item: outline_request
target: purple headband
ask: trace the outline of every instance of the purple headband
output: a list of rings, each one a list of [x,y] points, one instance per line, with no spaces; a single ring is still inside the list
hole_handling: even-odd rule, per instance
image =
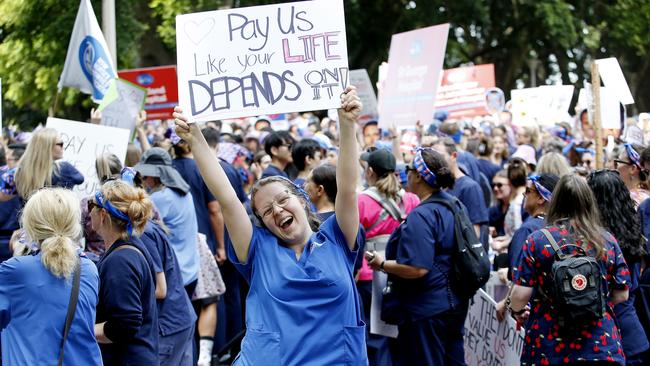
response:
[[[535,185],[536,189],[540,195],[545,201],[550,202],[550,201],[552,197],[552,193],[545,187],[539,183],[539,178],[541,178],[537,175],[532,175],[527,178]]]
[[[425,162],[422,156],[422,151],[425,149],[421,147],[417,147],[415,150],[416,153],[413,161],[413,165],[415,169],[418,173],[430,186],[435,187],[436,185],[436,175],[430,171]]]
[[[640,157],[637,151],[633,148],[632,144],[628,143],[627,142],[624,146],[626,150],[628,156],[632,163],[634,163],[637,167],[641,168],[640,159]]]

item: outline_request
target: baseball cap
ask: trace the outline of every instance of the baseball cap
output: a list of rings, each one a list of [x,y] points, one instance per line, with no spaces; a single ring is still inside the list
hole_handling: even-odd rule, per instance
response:
[[[391,151],[383,149],[378,149],[373,151],[361,154],[360,159],[367,162],[368,164],[379,177],[384,177],[390,173],[394,172],[396,168],[396,160]]]

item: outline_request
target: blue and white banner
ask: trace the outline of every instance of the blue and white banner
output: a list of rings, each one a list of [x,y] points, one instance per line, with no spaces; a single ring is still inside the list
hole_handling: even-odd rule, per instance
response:
[[[104,95],[108,90],[112,82],[117,76],[115,68],[105,40],[94,13],[90,0],[81,0],[70,41],[63,71],[58,84],[59,91],[63,86],[76,88],[87,94],[91,94],[94,101],[98,103],[103,99]]]

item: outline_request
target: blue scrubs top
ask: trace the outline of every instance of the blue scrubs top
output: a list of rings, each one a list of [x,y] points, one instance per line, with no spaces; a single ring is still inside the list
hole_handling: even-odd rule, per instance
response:
[[[391,236],[387,244],[386,255],[386,260],[395,260],[400,264],[426,269],[428,273],[423,277],[416,279],[404,279],[397,276],[389,275],[389,279],[393,282],[395,290],[398,291],[401,303],[406,311],[405,318],[406,322],[414,322],[437,315],[458,307],[465,303],[453,292],[449,285],[448,279],[451,269],[451,258],[455,247],[454,232],[454,215],[446,206],[436,203],[430,203],[425,200],[412,210],[405,220]],[[433,193],[433,197],[452,200],[449,194],[444,192]]]
[[[507,251],[509,267],[508,274],[508,278],[512,280],[512,273],[516,270],[519,265],[520,258],[523,246],[525,243],[528,236],[534,232],[543,228],[544,226],[544,218],[540,216],[533,217],[529,216],[518,229],[514,233]]]
[[[167,239],[167,235],[159,225],[153,221],[149,221],[146,225],[144,232],[139,238],[133,238],[134,241],[139,241],[142,245],[149,253],[155,273],[164,272],[167,289],[167,293],[164,299],[157,300],[158,312],[159,334],[162,336],[168,336],[182,331],[192,326],[196,320],[196,315],[186,291],[184,287],[179,265],[176,256]]]
[[[263,178],[274,176],[282,176],[288,179],[288,175],[277,167],[271,164],[263,171],[262,175],[262,179]]]
[[[489,220],[488,211],[485,202],[482,190],[479,184],[467,175],[465,175],[456,180],[453,188],[448,191],[448,193],[458,198],[466,208],[471,223],[475,225],[480,225],[480,241],[487,250],[489,243],[489,228],[488,224]]]
[[[309,240],[298,261],[294,251],[282,245],[272,233],[264,228],[254,227],[250,245],[247,263],[239,263],[232,245],[228,245],[228,256],[249,283],[250,287],[246,303],[246,323],[247,331],[241,345],[241,351],[233,365],[298,365],[302,366],[317,365],[366,365],[365,325],[362,320],[359,298],[352,272],[358,251],[350,251],[335,216],[331,216]]]
[[[52,178],[51,185],[54,187],[61,187],[71,189],[76,185],[84,183],[84,177],[79,170],[69,163],[64,161],[59,161],[61,162],[57,162],[58,166],[58,171],[56,171],[52,174]]]
[[[30,256],[15,257],[3,263],[0,267],[0,329],[2,329],[2,355],[4,365],[56,365],[63,333],[72,284],[70,280],[64,280],[55,276],[45,268],[41,261],[41,254]],[[98,273],[94,264],[87,258],[81,258],[81,271],[78,302],[65,348],[63,365],[100,365],[102,361],[99,347],[96,342],[94,334],[94,327],[99,285]]]

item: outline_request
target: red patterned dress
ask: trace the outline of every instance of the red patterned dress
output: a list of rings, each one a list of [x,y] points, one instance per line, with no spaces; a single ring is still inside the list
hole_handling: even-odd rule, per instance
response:
[[[518,285],[537,288],[531,298],[531,313],[526,325],[525,345],[521,357],[521,365],[558,365],[583,361],[609,361],[613,364],[625,365],[625,358],[622,347],[620,334],[614,319],[613,305],[608,301],[607,312],[603,318],[580,326],[572,323],[561,326],[558,321],[553,298],[543,296],[538,289],[541,288],[544,293],[551,294],[551,269],[555,256],[555,251],[541,231],[534,231],[523,246],[518,262],[519,266],[513,271],[513,281]],[[605,231],[605,255],[599,261],[605,281],[602,281],[603,293],[607,294],[614,289],[625,290],[630,280],[630,274],[618,244],[612,235]],[[566,242],[569,232],[565,226],[551,226],[547,227],[561,248]],[[574,254],[577,249],[573,246],[563,247],[564,254]],[[590,244],[582,244],[578,241],[577,243],[583,245],[590,253],[594,250]]]

